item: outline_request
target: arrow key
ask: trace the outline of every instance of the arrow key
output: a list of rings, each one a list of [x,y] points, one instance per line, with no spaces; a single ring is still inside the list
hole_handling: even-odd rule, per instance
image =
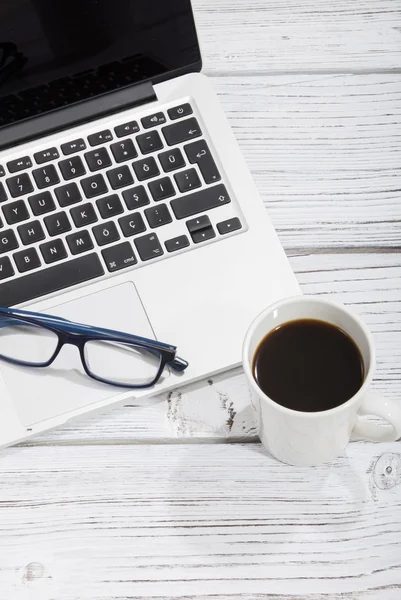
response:
[[[212,226],[196,231],[191,234],[193,242],[198,243],[209,240],[215,237],[216,237],[215,231],[214,230]]]
[[[211,223],[209,218],[207,215],[203,215],[196,218],[190,220],[186,222],[187,227],[189,232],[192,233],[199,230],[204,229],[211,226]]]
[[[166,248],[169,253],[180,250],[189,246],[189,241],[186,235],[182,235],[177,237],[166,241],[165,244]]]
[[[242,225],[239,219],[240,218],[235,217],[222,222],[221,222],[217,224],[217,228],[220,234],[223,235],[242,228]]]

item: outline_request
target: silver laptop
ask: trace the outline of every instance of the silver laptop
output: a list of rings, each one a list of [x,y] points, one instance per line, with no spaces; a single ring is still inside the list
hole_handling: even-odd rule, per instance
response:
[[[34,369],[0,362],[0,445],[11,444],[89,412],[167,390],[240,364],[242,340],[251,321],[265,306],[285,296],[299,293],[299,288],[209,80],[201,72],[201,58],[190,0],[105,0],[96,3],[91,0],[29,0],[21,4],[11,0],[1,0],[0,15],[0,305],[22,307],[86,323],[132,333],[176,345],[189,366],[182,375],[168,371],[153,389],[132,392],[97,382],[84,375],[76,348],[67,345],[50,368]]]

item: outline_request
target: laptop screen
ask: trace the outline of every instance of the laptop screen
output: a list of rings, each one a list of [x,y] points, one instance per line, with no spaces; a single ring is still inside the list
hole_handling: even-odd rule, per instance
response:
[[[30,117],[148,79],[158,82],[169,78],[174,73],[199,70],[200,55],[190,0],[0,0],[0,128]]]

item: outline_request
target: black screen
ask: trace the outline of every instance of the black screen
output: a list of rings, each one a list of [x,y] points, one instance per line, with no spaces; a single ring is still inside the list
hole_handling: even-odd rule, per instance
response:
[[[149,79],[155,83],[170,77],[172,72],[177,73],[196,70],[201,60],[191,8],[190,0],[0,0],[0,127],[80,101]]]

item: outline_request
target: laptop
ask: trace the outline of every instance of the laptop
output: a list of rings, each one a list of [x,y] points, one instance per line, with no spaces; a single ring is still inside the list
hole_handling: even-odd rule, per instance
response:
[[[125,402],[129,398],[144,398],[240,365],[243,338],[251,321],[264,307],[281,298],[301,292],[209,79],[201,73],[201,56],[190,0],[101,0],[16,1],[1,0],[0,15],[0,304],[56,315],[79,322],[123,331],[177,345],[179,355],[190,363],[182,374],[167,371],[153,390],[124,390],[92,380],[83,374],[76,347],[66,346],[50,368],[36,369],[0,362],[0,445],[12,444],[86,414]]]

